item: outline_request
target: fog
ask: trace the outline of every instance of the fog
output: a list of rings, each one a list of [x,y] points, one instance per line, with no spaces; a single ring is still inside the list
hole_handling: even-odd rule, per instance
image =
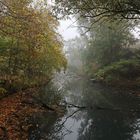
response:
[[[74,26],[76,26],[75,19],[73,18],[66,20],[60,20],[59,32],[62,36],[64,39],[64,40],[68,40],[77,37],[75,36],[79,36],[79,34],[76,27]]]

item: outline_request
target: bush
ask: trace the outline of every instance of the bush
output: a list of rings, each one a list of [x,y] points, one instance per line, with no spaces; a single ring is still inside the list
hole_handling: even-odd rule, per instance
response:
[[[133,80],[138,78],[139,76],[140,78],[140,60],[136,59],[132,59],[128,60],[122,60],[118,62],[114,63],[109,66],[107,66],[97,72],[95,75],[97,78],[98,79],[103,80],[107,80],[112,81],[110,80],[114,79],[118,80],[123,78],[124,79]]]

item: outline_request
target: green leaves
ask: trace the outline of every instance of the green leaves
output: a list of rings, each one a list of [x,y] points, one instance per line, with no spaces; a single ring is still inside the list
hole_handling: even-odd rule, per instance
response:
[[[26,83],[30,84],[31,83],[38,84],[46,80],[49,80],[52,76],[53,72],[59,70],[64,67],[66,67],[66,60],[62,50],[63,45],[60,36],[57,32],[57,28],[59,24],[57,20],[53,17],[49,9],[44,6],[37,5],[37,9],[31,4],[33,4],[31,0],[23,0],[17,1],[19,0],[8,1],[4,0],[3,2],[6,4],[7,8],[9,7],[11,11],[7,11],[9,14],[2,15],[2,19],[0,22],[0,27],[2,27],[0,30],[0,35],[2,36],[0,39],[0,70],[3,75],[7,75],[11,78],[6,79],[14,85],[15,82],[18,86],[18,81],[14,79],[11,81],[12,78],[15,74],[20,80],[20,84]],[[41,3],[36,3],[39,4]]]
[[[55,8],[56,12],[64,15],[75,14],[75,15],[79,14],[81,17],[94,19],[98,22],[101,18],[102,19],[106,20],[106,18],[118,19],[122,20],[123,19],[127,19],[127,20],[131,19],[138,20],[140,19],[140,4],[139,0],[101,0],[83,0],[85,1],[80,0],[74,1],[76,0],[55,0],[56,4]]]

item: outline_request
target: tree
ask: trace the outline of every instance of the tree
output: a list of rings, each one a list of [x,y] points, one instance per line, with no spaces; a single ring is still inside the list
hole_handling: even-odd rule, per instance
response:
[[[60,13],[60,15],[62,14],[66,15],[67,13],[68,15],[75,14],[80,14],[80,16],[86,18],[90,18],[98,20],[102,19],[110,18],[110,17],[114,19],[140,19],[140,1],[138,0],[101,0],[66,0],[68,1],[62,0],[55,0],[56,5],[55,7],[56,11]]]
[[[96,27],[92,30],[90,30],[89,35],[88,43],[83,56],[84,56],[84,60],[85,66],[86,69],[89,74],[92,74],[105,66],[109,65],[122,59],[128,59],[132,57],[133,53],[130,51],[129,46],[136,42],[132,34],[131,33],[131,26],[126,22],[122,22],[121,24],[111,23],[113,22],[109,23],[107,23],[95,25],[93,26]]]
[[[33,4],[31,0],[4,0],[0,2],[4,8],[0,8],[1,10],[0,17],[1,15],[0,28],[0,54],[1,52],[0,59],[0,71],[2,76],[1,79],[5,79],[3,77],[10,83],[14,86],[13,81],[20,80],[21,84],[26,83],[31,84],[35,84],[42,83],[49,80],[54,72],[66,67],[66,60],[62,50],[63,45],[61,36],[58,34],[57,29],[59,24],[57,20],[52,15],[49,8],[44,5],[43,6],[39,3]]]
[[[84,50],[85,45],[86,47],[85,38],[80,37],[76,37],[73,39],[71,39],[65,42],[66,53],[67,55],[68,65],[68,69],[67,71],[71,73],[77,73],[78,75],[82,75],[83,73],[83,67],[82,58],[82,54]]]

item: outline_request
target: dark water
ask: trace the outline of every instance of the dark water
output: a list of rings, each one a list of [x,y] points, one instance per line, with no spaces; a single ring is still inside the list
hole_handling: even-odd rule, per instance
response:
[[[80,106],[86,106],[86,109],[80,109],[72,107],[68,108],[67,107],[67,111],[63,117],[59,117],[52,112],[45,114],[38,114],[31,119],[34,125],[30,130],[30,140],[140,140],[140,98],[136,97],[131,94],[128,94],[128,91],[115,89],[103,86],[103,85],[92,83],[86,80],[77,78],[72,78],[68,80],[64,80],[62,83],[58,83],[61,96],[63,94],[63,99],[70,103]],[[60,86],[63,85],[63,87]]]

